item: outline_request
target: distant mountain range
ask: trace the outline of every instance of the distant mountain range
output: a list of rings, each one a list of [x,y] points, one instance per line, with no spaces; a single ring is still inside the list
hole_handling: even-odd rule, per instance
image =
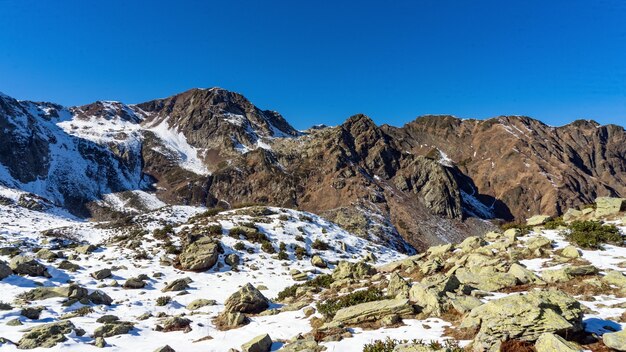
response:
[[[457,241],[469,235],[481,233],[491,225],[485,220],[499,218],[507,221],[525,218],[538,213],[557,215],[572,207],[592,202],[598,196],[626,196],[626,134],[623,127],[579,120],[561,127],[552,127],[527,117],[505,116],[484,120],[464,120],[449,116],[423,116],[401,127],[378,126],[365,115],[355,115],[336,127],[318,126],[305,131],[296,131],[278,112],[259,109],[240,94],[217,88],[191,90],[166,98],[133,105],[101,101],[88,105],[68,108],[52,103],[22,101],[0,94],[0,185],[31,193],[52,206],[64,207],[76,215],[104,219],[142,210],[137,190],[153,193],[164,203],[229,207],[246,203],[257,203],[302,209],[323,215],[350,231],[401,247],[405,240],[417,249],[442,242]]]

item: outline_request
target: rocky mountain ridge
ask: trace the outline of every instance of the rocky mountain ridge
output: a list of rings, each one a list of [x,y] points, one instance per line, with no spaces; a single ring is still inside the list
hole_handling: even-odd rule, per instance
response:
[[[19,101],[3,95],[0,103],[0,183],[43,197],[80,215],[101,218],[116,216],[102,198],[129,197],[129,191],[141,190],[154,193],[165,203],[227,208],[237,204],[258,203],[302,209],[323,215],[361,236],[384,239],[402,237],[415,248],[422,249],[432,244],[457,241],[490,228],[484,219],[523,219],[535,213],[560,214],[568,208],[592,202],[597,196],[621,196],[626,194],[626,132],[619,126],[599,126],[590,122],[576,122],[556,129],[526,117],[503,117],[481,121],[429,116],[420,118],[402,127],[378,126],[365,115],[355,115],[336,127],[321,127],[298,132],[278,113],[259,109],[241,95],[218,88],[189,90],[171,97],[134,105],[111,102],[98,102],[80,107],[66,108],[54,104]]]

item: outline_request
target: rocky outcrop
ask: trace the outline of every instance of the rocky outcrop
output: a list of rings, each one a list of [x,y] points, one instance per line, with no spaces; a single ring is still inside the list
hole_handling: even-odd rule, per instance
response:
[[[68,320],[46,324],[34,327],[24,334],[17,344],[19,349],[50,348],[61,342],[68,340],[66,336],[76,330],[74,324]]]
[[[271,348],[272,342],[271,338],[268,334],[264,334],[256,337],[241,346],[242,352],[269,352]]]
[[[500,342],[512,339],[518,339],[524,341],[534,342],[544,333],[576,332],[582,330],[582,309],[580,303],[560,291],[535,291],[519,295],[513,295],[491,301],[473,309],[463,320],[459,327],[469,329],[474,329],[478,332],[473,342],[473,351],[498,351]]]
[[[389,299],[364,303],[340,309],[334,316],[333,321],[335,323],[346,325],[354,325],[367,322],[374,322],[383,320],[386,317],[402,317],[414,314],[414,309],[407,299]]]
[[[214,242],[213,240],[207,237],[203,237],[187,245],[179,256],[178,258],[181,268],[185,270],[198,271],[204,271],[213,267],[217,261],[219,253],[219,243]]]
[[[250,313],[255,314],[261,312],[269,307],[269,301],[260,291],[250,284],[248,283],[241,288],[241,289],[230,296],[225,302],[225,311],[232,313],[238,312],[241,313]]]

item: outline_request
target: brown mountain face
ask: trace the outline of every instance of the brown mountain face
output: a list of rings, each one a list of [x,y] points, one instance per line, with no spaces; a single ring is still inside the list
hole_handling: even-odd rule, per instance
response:
[[[33,166],[20,174],[21,164],[46,165],[57,158],[45,138],[31,140],[20,137],[47,128],[54,131],[53,136],[67,144],[90,147],[75,148],[86,169],[76,176],[48,183],[46,192],[24,185],[24,190],[51,198],[74,211],[80,198],[94,210],[94,196],[126,190],[143,189],[154,193],[167,203],[228,207],[245,203],[258,203],[302,209],[323,215],[359,235],[404,249],[406,242],[419,250],[433,244],[461,240],[468,235],[479,234],[492,226],[486,219],[521,219],[537,213],[559,214],[571,206],[592,202],[595,196],[626,196],[626,134],[623,128],[580,121],[556,129],[526,117],[504,117],[486,120],[462,120],[448,116],[424,116],[402,127],[378,126],[365,115],[354,115],[337,127],[318,127],[299,133],[278,113],[257,108],[240,94],[214,88],[192,90],[166,98],[135,105],[101,102],[65,110],[58,107],[62,118],[48,116],[53,106],[23,102],[0,106],[0,134],[5,132],[1,164],[25,182],[47,178],[45,171]],[[73,173],[75,166],[55,162],[55,176]],[[115,169],[123,177],[113,183],[106,181]],[[0,183],[19,188],[19,183],[0,178]],[[63,197],[70,194],[74,201],[64,205]],[[108,160],[104,166],[97,163],[104,154]],[[23,150],[12,150],[11,144],[23,146]],[[97,186],[86,187],[87,181],[93,181]],[[31,104],[41,113],[32,114]]]
[[[475,184],[473,192],[490,196],[499,201],[496,205],[497,215],[504,218],[526,218],[534,214],[543,213],[553,215],[562,214],[567,208],[592,203],[597,196],[626,196],[626,134],[623,128],[615,125],[601,126],[595,122],[579,120],[561,127],[552,127],[527,117],[502,117],[486,120],[462,120],[448,116],[425,116],[417,119],[401,128],[383,126],[384,130],[395,138],[404,149],[416,154],[426,155],[435,147],[449,156],[461,173],[472,179]]]

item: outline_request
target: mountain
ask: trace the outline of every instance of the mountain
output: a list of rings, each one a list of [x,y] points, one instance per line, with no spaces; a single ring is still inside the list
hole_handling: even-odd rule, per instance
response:
[[[101,219],[120,217],[126,213],[150,210],[157,204],[178,204],[228,208],[242,204],[255,203],[301,209],[322,215],[355,234],[404,251],[420,250],[434,244],[458,241],[491,228],[490,219],[521,220],[535,213],[561,214],[569,207],[590,203],[599,195],[626,196],[626,134],[623,127],[580,121],[561,127],[551,127],[527,117],[503,117],[486,120],[463,120],[448,116],[424,116],[402,127],[378,126],[365,115],[355,115],[336,127],[319,126],[305,131],[297,131],[277,112],[259,109],[240,94],[217,88],[191,90],[166,98],[133,105],[103,101],[79,107],[65,108],[55,104],[20,101],[0,95],[0,184],[31,193],[80,216]]]

